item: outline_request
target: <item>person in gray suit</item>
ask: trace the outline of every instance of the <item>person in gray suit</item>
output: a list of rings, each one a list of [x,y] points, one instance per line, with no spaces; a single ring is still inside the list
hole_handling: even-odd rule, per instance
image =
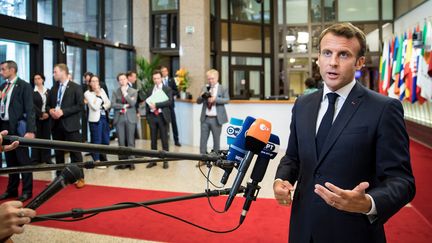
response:
[[[222,127],[222,125],[228,121],[225,105],[229,102],[229,94],[227,89],[218,83],[219,73],[216,69],[212,69],[206,72],[208,83],[202,88],[201,95],[197,99],[197,104],[203,104],[202,109],[200,120],[201,122],[200,151],[201,155],[207,153],[207,142],[211,131],[213,138],[213,151],[218,152],[220,149],[220,138]],[[203,163],[199,163],[198,166],[203,165]]]
[[[112,93],[111,103],[114,110],[114,117],[113,124],[116,128],[117,137],[119,146],[135,147],[135,129],[137,121],[136,110],[135,106],[137,99],[138,94],[137,90],[132,88],[128,86],[128,81],[127,77],[125,73],[121,73],[116,76],[120,86],[120,87]],[[133,171],[136,167],[132,164],[124,166],[120,165],[116,166],[115,169],[124,169],[128,168]],[[119,160],[128,159],[129,156],[119,155]]]

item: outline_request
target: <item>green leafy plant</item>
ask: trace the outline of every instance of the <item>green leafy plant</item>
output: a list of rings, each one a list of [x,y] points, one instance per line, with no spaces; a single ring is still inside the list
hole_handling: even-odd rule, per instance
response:
[[[146,58],[142,57],[137,57],[136,62],[136,63],[138,67],[137,77],[141,80],[142,80],[142,89],[146,92],[151,88],[153,84],[152,79],[152,75],[153,71],[159,67],[160,63],[160,57],[159,55],[155,55],[152,59],[153,60],[147,60]]]

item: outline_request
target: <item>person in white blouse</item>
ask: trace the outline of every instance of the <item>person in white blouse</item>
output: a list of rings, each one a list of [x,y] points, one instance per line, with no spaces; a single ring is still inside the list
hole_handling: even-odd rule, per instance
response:
[[[96,144],[100,144],[109,145],[109,132],[110,132],[108,120],[108,112],[111,106],[111,102],[104,90],[100,85],[100,81],[98,76],[93,76],[90,80],[89,84],[88,89],[84,94],[85,100],[86,98],[89,113],[88,120],[90,129],[91,139],[91,143]],[[92,153],[92,157],[95,162],[106,161],[106,155],[102,155],[98,153]]]

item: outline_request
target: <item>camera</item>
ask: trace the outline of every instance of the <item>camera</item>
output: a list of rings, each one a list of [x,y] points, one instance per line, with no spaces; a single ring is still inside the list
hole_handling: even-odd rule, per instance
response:
[[[201,96],[203,99],[207,99],[211,97],[211,93],[207,91],[208,92],[204,92]]]

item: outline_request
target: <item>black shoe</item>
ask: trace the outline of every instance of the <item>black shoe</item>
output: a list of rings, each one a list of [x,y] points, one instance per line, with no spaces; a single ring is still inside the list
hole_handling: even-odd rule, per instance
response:
[[[152,162],[150,163],[145,167],[147,168],[151,168],[157,165],[156,162]]]
[[[163,169],[168,169],[169,167],[168,162],[163,162]]]
[[[15,198],[19,195],[15,194],[12,194],[8,192],[6,192],[0,195],[0,200],[4,200],[10,198]]]
[[[175,146],[181,147],[181,144],[177,141],[176,143],[175,141]]]
[[[18,198],[19,201],[23,202],[28,200],[33,197],[32,196],[31,194],[24,193],[26,194],[23,194],[19,197]]]
[[[135,170],[135,165],[132,164],[128,166],[129,168],[129,170]]]
[[[115,168],[115,170],[126,169],[126,166],[124,165],[116,165]]]

